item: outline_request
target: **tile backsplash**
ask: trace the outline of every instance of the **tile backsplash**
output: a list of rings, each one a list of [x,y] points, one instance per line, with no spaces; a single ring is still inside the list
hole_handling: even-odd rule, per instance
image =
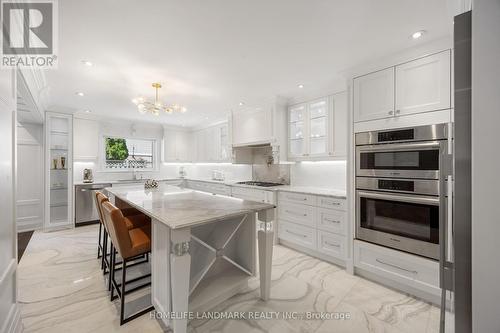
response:
[[[290,164],[275,164],[269,165],[263,164],[265,165],[252,165],[252,180],[268,182],[280,183],[285,184],[290,184]]]

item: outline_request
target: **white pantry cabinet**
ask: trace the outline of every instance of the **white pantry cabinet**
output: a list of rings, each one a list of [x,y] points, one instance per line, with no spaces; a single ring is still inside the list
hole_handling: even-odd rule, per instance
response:
[[[179,130],[168,128],[164,128],[164,136],[162,142],[162,158],[163,162],[190,162],[192,159],[191,153],[192,145],[192,139],[190,133],[186,131]]]
[[[357,77],[353,79],[353,104],[354,122],[359,122],[396,117],[412,114],[449,109],[451,105],[451,50],[441,52],[427,56],[372,73]]]
[[[50,229],[73,226],[73,174],[72,170],[73,162],[73,116],[71,115],[50,112],[46,112],[45,121],[45,151],[46,169],[45,182],[46,186],[45,193],[45,229]]]
[[[345,156],[347,151],[347,92],[343,92],[337,94],[290,106],[288,110],[288,155],[291,160],[320,160],[325,158]]]
[[[74,160],[87,161],[95,161],[98,159],[99,151],[99,122],[93,120],[74,118],[73,124],[74,130]]]

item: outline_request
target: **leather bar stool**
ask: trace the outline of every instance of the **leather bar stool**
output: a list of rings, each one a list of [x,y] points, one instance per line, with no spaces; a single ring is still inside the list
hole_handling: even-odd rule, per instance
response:
[[[102,254],[101,257],[101,269],[103,270],[103,274],[107,274],[110,269],[110,260],[108,260],[109,253],[108,252],[108,248],[111,244],[108,245],[108,229],[104,220],[102,212],[102,203],[109,201],[109,198],[99,191],[96,191],[95,195],[96,205],[99,215],[100,220],[99,237],[98,254],[100,249]],[[125,221],[128,229],[138,228],[146,225],[150,225],[151,219],[139,211],[133,208],[122,209],[122,213],[126,216]],[[110,291],[111,287],[111,283],[109,283],[108,288]],[[144,259],[148,260],[147,255]],[[101,228],[102,230],[102,238],[101,235]]]
[[[108,201],[104,201],[102,204],[103,217],[108,227],[108,231],[112,241],[111,258],[111,266],[110,278],[112,285],[110,300],[115,300],[114,291],[120,299],[120,326],[125,323],[153,310],[153,305],[137,312],[131,316],[125,317],[125,296],[129,293],[150,285],[151,281],[126,291],[126,284],[135,281],[151,276],[151,273],[128,281],[126,279],[126,272],[128,267],[127,262],[139,256],[147,254],[151,251],[151,224],[137,228],[129,229],[127,225],[126,218],[121,211]],[[122,258],[122,277],[120,285],[115,279],[116,268],[114,264],[116,260],[116,254],[114,250],[115,246],[118,253]]]

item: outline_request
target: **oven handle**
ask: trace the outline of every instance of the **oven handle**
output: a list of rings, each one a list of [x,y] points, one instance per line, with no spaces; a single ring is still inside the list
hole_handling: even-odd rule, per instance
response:
[[[439,204],[439,198],[430,197],[424,196],[411,195],[395,194],[389,194],[377,192],[372,192],[360,191],[358,190],[357,192],[360,197],[365,197],[367,198],[378,199],[396,201],[412,203],[421,204],[428,204],[436,206],[440,205]]]
[[[406,151],[435,149],[440,147],[439,141],[432,141],[428,142],[407,143],[389,144],[384,144],[364,146],[358,146],[359,152],[387,151],[392,151],[396,150],[398,151],[402,150]]]

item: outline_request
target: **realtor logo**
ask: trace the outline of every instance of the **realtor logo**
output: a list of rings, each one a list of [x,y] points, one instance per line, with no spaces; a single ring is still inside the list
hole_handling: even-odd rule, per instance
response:
[[[1,39],[2,52],[1,67],[10,67],[21,66],[49,68],[55,68],[57,61],[57,57],[56,53],[57,47],[57,4],[56,0],[32,1],[1,0],[1,26],[2,30]]]

